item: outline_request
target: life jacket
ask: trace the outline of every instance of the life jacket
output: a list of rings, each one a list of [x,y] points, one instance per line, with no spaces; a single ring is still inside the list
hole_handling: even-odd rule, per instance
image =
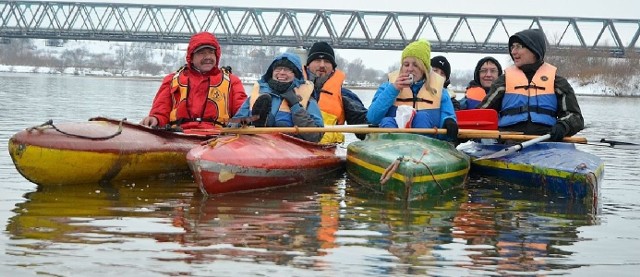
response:
[[[552,126],[556,123],[557,113],[557,99],[554,89],[555,79],[557,68],[545,62],[536,72],[530,83],[524,73],[514,65],[505,70],[505,94],[502,101],[502,108],[500,112],[499,127],[503,127],[512,125],[530,120],[535,123]]]
[[[466,90],[465,94],[467,106],[467,109],[475,109],[482,101],[486,95],[486,92],[483,87],[475,86],[474,87],[470,87]]]
[[[312,82],[308,81],[304,81],[306,82],[298,87],[294,88],[295,93],[303,99],[299,102],[305,110],[307,107],[314,87]],[[261,93],[260,90],[260,85],[256,82],[253,87],[251,94],[250,101],[250,110],[252,109],[257,99]],[[286,112],[290,113],[291,111],[289,106],[286,101],[287,100],[282,99],[281,103],[277,111],[273,111],[273,104],[271,114],[275,114],[277,112]],[[278,94],[272,92],[271,94],[276,95]]]
[[[220,126],[224,126],[229,119],[231,114],[229,104],[230,80],[229,73],[223,70],[223,77],[220,82],[216,84],[210,81],[209,88],[201,114],[197,115],[191,115],[186,104],[193,100],[189,98],[189,78],[184,75],[184,66],[174,74],[171,84],[171,90],[174,96],[173,99],[174,101],[169,120],[171,125],[175,127],[192,122],[197,122],[197,124],[204,122],[209,123],[201,127],[210,128],[216,125]],[[205,111],[211,111],[206,114]]]
[[[345,114],[343,106],[343,101],[341,92],[343,83],[347,76],[340,70],[335,70],[333,74],[323,85],[323,86],[319,92],[318,99],[318,104],[322,115],[323,121],[325,126],[336,125],[343,125],[345,122]],[[345,139],[344,134],[333,132],[325,132],[320,142],[318,143],[342,143]],[[304,70],[305,74],[306,76],[306,70]]]
[[[442,90],[444,82],[444,78],[431,70],[428,77],[428,86],[436,91],[434,92],[427,90],[427,82],[423,85],[415,96],[410,88],[405,88],[400,91],[395,101],[394,105],[387,113],[386,117],[394,117],[398,106],[403,105],[407,105],[413,107],[417,112],[415,116],[411,127],[418,128],[430,128],[439,126],[440,124],[441,111],[440,110],[442,94]],[[394,83],[400,73],[396,71],[388,75],[390,83]]]

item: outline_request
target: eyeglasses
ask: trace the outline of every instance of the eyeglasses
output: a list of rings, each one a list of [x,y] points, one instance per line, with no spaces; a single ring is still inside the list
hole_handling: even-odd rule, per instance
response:
[[[510,51],[516,50],[520,50],[525,47],[524,46],[518,43],[515,43],[513,44],[509,47]]]
[[[478,71],[480,72],[478,73],[482,74],[486,74],[488,73],[492,75],[497,74],[498,74],[498,70],[496,69],[482,69]]]
[[[293,71],[293,70],[287,67],[283,66],[279,66],[275,68],[274,67],[273,72],[281,72],[281,71],[285,73],[292,73]]]

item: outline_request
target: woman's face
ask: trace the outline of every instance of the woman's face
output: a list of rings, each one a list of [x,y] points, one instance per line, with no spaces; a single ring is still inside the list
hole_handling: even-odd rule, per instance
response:
[[[492,84],[498,77],[500,73],[498,69],[497,65],[490,61],[488,61],[483,64],[479,70],[479,76],[482,87],[486,88],[490,88]]]
[[[293,71],[289,68],[284,66],[278,66],[273,69],[272,76],[272,78],[280,82],[290,82],[294,80],[295,75]]]
[[[414,57],[406,57],[402,62],[402,67],[401,65],[400,73],[410,74],[414,74],[413,75],[416,81],[423,79],[425,75],[425,73],[421,68],[419,65],[420,61]]]

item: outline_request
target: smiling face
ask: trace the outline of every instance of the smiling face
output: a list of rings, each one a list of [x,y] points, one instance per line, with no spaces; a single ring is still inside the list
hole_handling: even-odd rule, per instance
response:
[[[499,75],[499,71],[497,65],[490,61],[487,61],[481,66],[479,70],[479,74],[481,86],[485,88],[489,88],[493,82],[497,79]]]
[[[204,48],[197,51],[193,54],[192,59],[192,63],[195,68],[202,72],[207,72],[212,70],[216,65],[216,54],[215,49],[211,48]]]
[[[514,43],[510,45],[510,53],[514,62],[515,67],[520,67],[523,65],[532,64],[536,62],[537,60],[536,55],[529,49],[525,47],[519,43]]]
[[[273,79],[284,83],[293,81],[295,76],[294,72],[289,68],[284,66],[278,66],[273,69],[272,76]]]

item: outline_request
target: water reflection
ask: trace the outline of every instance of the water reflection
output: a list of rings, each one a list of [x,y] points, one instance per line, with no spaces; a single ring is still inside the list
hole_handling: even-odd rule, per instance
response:
[[[17,204],[13,212],[17,214],[8,221],[7,229],[12,235],[12,239],[34,239],[65,243],[93,243],[122,241],[122,237],[133,236],[140,233],[179,233],[184,231],[171,228],[170,215],[177,207],[188,205],[188,200],[198,188],[190,181],[179,182],[166,180],[164,181],[150,181],[146,183],[131,183],[94,185],[90,184],[74,186],[39,186],[36,191],[25,194],[26,202]]]
[[[384,200],[365,200],[357,198],[350,201],[356,211],[351,216],[360,226],[364,221],[371,224],[365,227],[385,235],[384,239],[374,239],[377,246],[385,248],[393,255],[397,265],[391,272],[398,274],[433,274],[441,271],[443,266],[453,266],[467,270],[471,273],[510,272],[529,273],[541,271],[566,269],[572,267],[558,263],[571,256],[571,252],[564,251],[559,248],[580,241],[577,227],[595,224],[595,209],[567,199],[550,197],[539,192],[525,189],[521,190],[505,183],[482,179],[474,179],[466,189],[448,192],[444,195],[425,201],[413,203],[407,207],[402,207]]]
[[[557,264],[573,254],[559,248],[580,241],[577,227],[597,224],[595,214],[597,208],[569,199],[552,197],[535,190],[519,189],[509,184],[490,180],[478,179],[467,188],[468,195],[465,202],[461,203],[453,219],[453,241],[449,244],[443,245],[439,254],[445,255],[453,249],[461,249],[464,253],[452,259],[460,261],[458,265],[474,271],[499,272],[503,274],[511,272],[537,273],[543,271],[565,269],[573,266]]]
[[[565,199],[552,198],[535,191],[519,190],[505,184],[483,179],[472,180],[467,188],[451,191],[443,195],[406,204],[388,200],[367,191],[346,179],[339,178],[305,185],[266,191],[225,195],[208,198],[202,196],[193,182],[171,180],[103,185],[61,186],[42,187],[25,195],[26,200],[17,205],[7,227],[13,242],[9,253],[36,255],[46,249],[50,255],[68,256],[80,247],[89,253],[97,251],[105,244],[121,256],[122,261],[111,261],[116,266],[137,255],[120,249],[143,249],[157,256],[152,263],[168,263],[208,264],[214,261],[248,262],[318,271],[355,272],[361,274],[440,274],[442,270],[477,272],[536,272],[571,268],[559,262],[574,254],[559,248],[580,241],[576,228],[596,223],[593,209]],[[160,244],[153,247],[141,247],[148,239]]]

